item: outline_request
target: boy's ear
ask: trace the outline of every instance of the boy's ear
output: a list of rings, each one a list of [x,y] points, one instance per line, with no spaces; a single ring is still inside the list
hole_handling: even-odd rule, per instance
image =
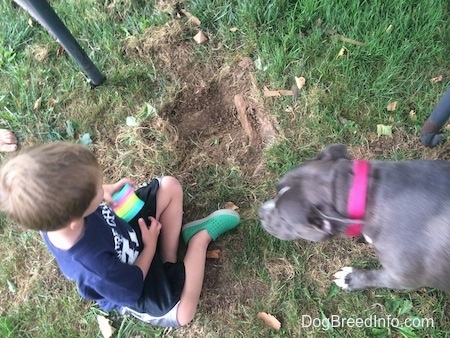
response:
[[[83,218],[76,218],[74,219],[70,221],[69,220],[68,226],[71,230],[75,230],[79,227],[82,222],[81,223],[82,219]]]

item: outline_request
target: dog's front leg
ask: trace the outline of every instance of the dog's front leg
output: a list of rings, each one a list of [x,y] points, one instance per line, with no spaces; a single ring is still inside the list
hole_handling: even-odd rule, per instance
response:
[[[410,289],[410,287],[404,285],[401,280],[394,278],[385,268],[378,269],[366,270],[356,269],[352,267],[344,267],[334,275],[336,279],[334,281],[338,286],[345,290],[350,291],[360,290],[368,288],[380,288],[403,289]]]

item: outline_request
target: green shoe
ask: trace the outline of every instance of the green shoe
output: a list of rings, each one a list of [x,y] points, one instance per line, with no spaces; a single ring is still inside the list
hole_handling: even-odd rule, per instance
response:
[[[228,209],[222,209],[216,211],[212,213],[208,216],[204,218],[187,223],[183,226],[182,231],[182,235],[185,243],[187,244],[194,235],[201,230],[206,229],[211,238],[215,240],[222,234],[229,230],[233,229],[239,224],[240,220],[240,216],[236,211]]]

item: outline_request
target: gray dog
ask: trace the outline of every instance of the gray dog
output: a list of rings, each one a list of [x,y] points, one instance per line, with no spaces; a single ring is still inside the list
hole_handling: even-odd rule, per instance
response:
[[[313,160],[304,163],[286,174],[278,183],[277,196],[262,205],[259,211],[262,226],[272,235],[283,240],[307,239],[316,242],[323,241],[333,236],[347,233],[352,236],[363,235],[369,243],[373,244],[381,264],[382,269],[364,270],[346,267],[335,274],[335,283],[345,290],[353,291],[373,287],[380,287],[396,289],[415,289],[421,287],[432,287],[450,292],[450,163],[443,161],[416,160],[412,161],[350,161],[345,145],[335,144],[329,146]]]

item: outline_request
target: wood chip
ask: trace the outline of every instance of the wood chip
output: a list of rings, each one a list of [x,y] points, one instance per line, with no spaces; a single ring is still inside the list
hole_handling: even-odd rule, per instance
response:
[[[265,312],[260,312],[257,314],[257,318],[262,320],[268,326],[276,330],[280,330],[281,326],[281,323],[272,315]]]
[[[181,11],[187,18],[189,23],[191,23],[196,26],[200,26],[201,25],[201,21],[196,17],[190,13],[186,10],[185,9],[181,9]]]
[[[269,97],[280,96],[293,96],[294,94],[292,90],[269,90],[266,86],[262,89],[264,89],[264,95]]]

